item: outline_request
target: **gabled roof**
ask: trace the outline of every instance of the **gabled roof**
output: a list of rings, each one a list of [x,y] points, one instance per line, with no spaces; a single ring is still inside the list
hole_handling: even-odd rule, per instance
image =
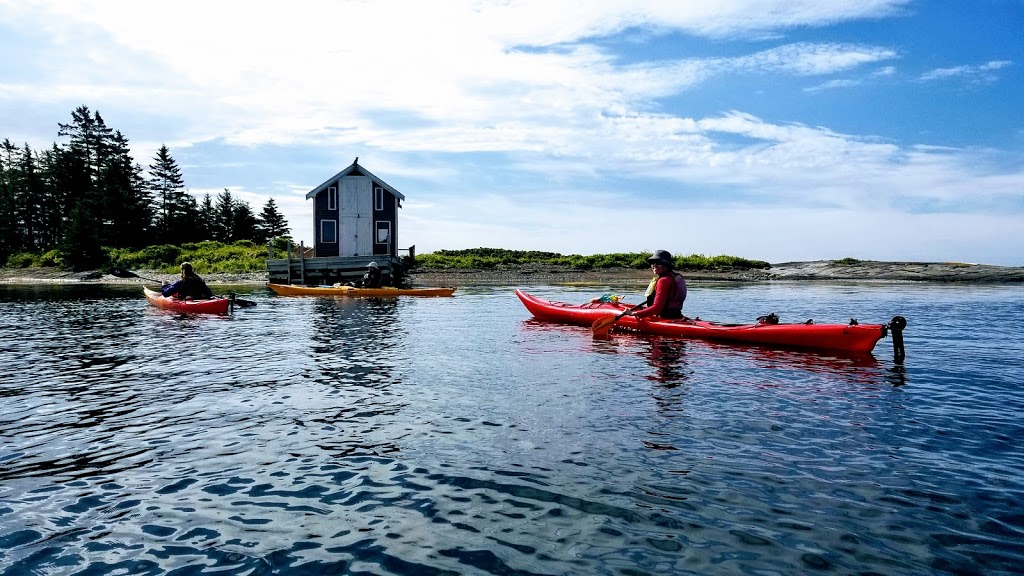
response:
[[[358,156],[353,163],[306,194],[305,199],[313,198],[318,194],[334,183],[340,178],[355,172],[369,177],[378,183],[386,190],[392,194],[400,200],[405,200],[404,195],[366,169],[365,167],[358,165]]]

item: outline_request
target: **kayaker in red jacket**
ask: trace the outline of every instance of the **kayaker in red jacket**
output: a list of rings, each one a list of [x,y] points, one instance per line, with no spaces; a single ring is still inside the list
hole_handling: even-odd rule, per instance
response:
[[[666,250],[657,250],[647,259],[656,275],[651,282],[646,293],[647,300],[645,306],[629,314],[639,319],[643,319],[658,316],[663,319],[683,319],[682,310],[687,291],[685,279],[678,272],[674,272],[674,261],[672,255]]]
[[[170,285],[165,283],[162,287],[161,291],[164,296],[168,297],[176,295],[179,300],[191,299],[196,300],[213,298],[212,292],[203,280],[194,271],[193,267],[190,262],[185,262],[181,264],[181,279]]]

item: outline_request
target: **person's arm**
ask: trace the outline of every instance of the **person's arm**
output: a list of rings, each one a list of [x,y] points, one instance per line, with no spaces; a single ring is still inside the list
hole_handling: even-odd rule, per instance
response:
[[[209,299],[214,297],[212,291],[205,282],[202,282],[202,288],[203,298]]]
[[[181,279],[171,284],[162,286],[161,291],[162,295],[166,297],[172,296],[178,293],[181,283]]]
[[[655,299],[651,306],[645,307],[631,314],[636,318],[640,319],[658,315],[661,313],[668,301],[671,293],[674,287],[674,278],[670,275],[659,278],[656,288]]]

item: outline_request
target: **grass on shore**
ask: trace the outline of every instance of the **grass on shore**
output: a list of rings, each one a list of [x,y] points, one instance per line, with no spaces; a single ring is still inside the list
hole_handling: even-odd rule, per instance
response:
[[[239,241],[228,244],[211,241],[179,245],[155,245],[138,250],[105,248],[106,261],[96,267],[100,269],[153,270],[172,274],[177,273],[181,262],[190,261],[199,274],[220,273],[233,274],[266,271],[267,248],[249,241]],[[417,255],[414,269],[456,270],[475,269],[492,270],[527,265],[542,265],[577,270],[645,269],[649,266],[645,259],[651,254],[636,252],[589,255],[564,255],[552,252],[511,250],[492,248],[476,248],[461,250],[443,250]],[[710,257],[699,254],[675,257],[675,268],[681,270],[742,270],[771,268],[768,262],[723,255]],[[52,250],[42,254],[18,253],[9,257],[5,268],[52,267],[62,269],[66,267],[59,251]],[[285,258],[286,240],[282,239],[274,245],[274,258]]]
[[[181,263],[187,261],[192,263],[197,273],[225,273],[234,274],[266,271],[267,247],[244,240],[231,243],[207,241],[177,245],[153,245],[139,250],[110,248],[105,248],[106,261],[97,265],[97,269],[153,270],[171,274],[177,274]],[[5,268],[53,267],[60,269],[68,268],[59,250],[52,250],[42,254],[18,253],[9,256]],[[286,240],[275,241],[274,258],[285,258]]]
[[[431,269],[491,269],[527,265],[546,265],[578,270],[595,270],[619,268],[645,269],[650,265],[645,261],[651,254],[636,252],[589,255],[565,255],[551,252],[510,250],[491,248],[476,248],[461,250],[442,250],[416,256],[416,267]],[[710,257],[699,254],[674,257],[676,270],[689,270],[770,269],[770,263],[723,255]]]

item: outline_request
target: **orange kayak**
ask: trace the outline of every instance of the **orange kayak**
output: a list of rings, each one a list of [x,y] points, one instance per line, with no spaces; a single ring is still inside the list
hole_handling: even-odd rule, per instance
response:
[[[426,288],[397,288],[391,287],[369,288],[360,288],[348,286],[315,286],[287,285],[268,283],[268,287],[278,295],[295,296],[303,295],[314,296],[370,297],[383,298],[402,296],[425,296],[429,297],[438,296],[452,296],[456,288],[452,287]]]
[[[161,293],[143,287],[144,293],[148,301],[155,306],[162,309],[191,313],[224,314],[228,312],[230,301],[228,298],[215,298],[204,300],[181,300],[176,298],[163,296]]]
[[[887,335],[890,324],[849,324],[788,324],[782,323],[726,324],[698,319],[660,320],[638,320],[631,316],[624,316],[614,324],[616,328],[657,335],[741,343],[861,353],[870,353],[879,340]],[[516,294],[528,310],[539,320],[562,323],[590,326],[597,320],[618,315],[632,307],[628,304],[603,302],[580,304],[553,302],[516,290]]]

